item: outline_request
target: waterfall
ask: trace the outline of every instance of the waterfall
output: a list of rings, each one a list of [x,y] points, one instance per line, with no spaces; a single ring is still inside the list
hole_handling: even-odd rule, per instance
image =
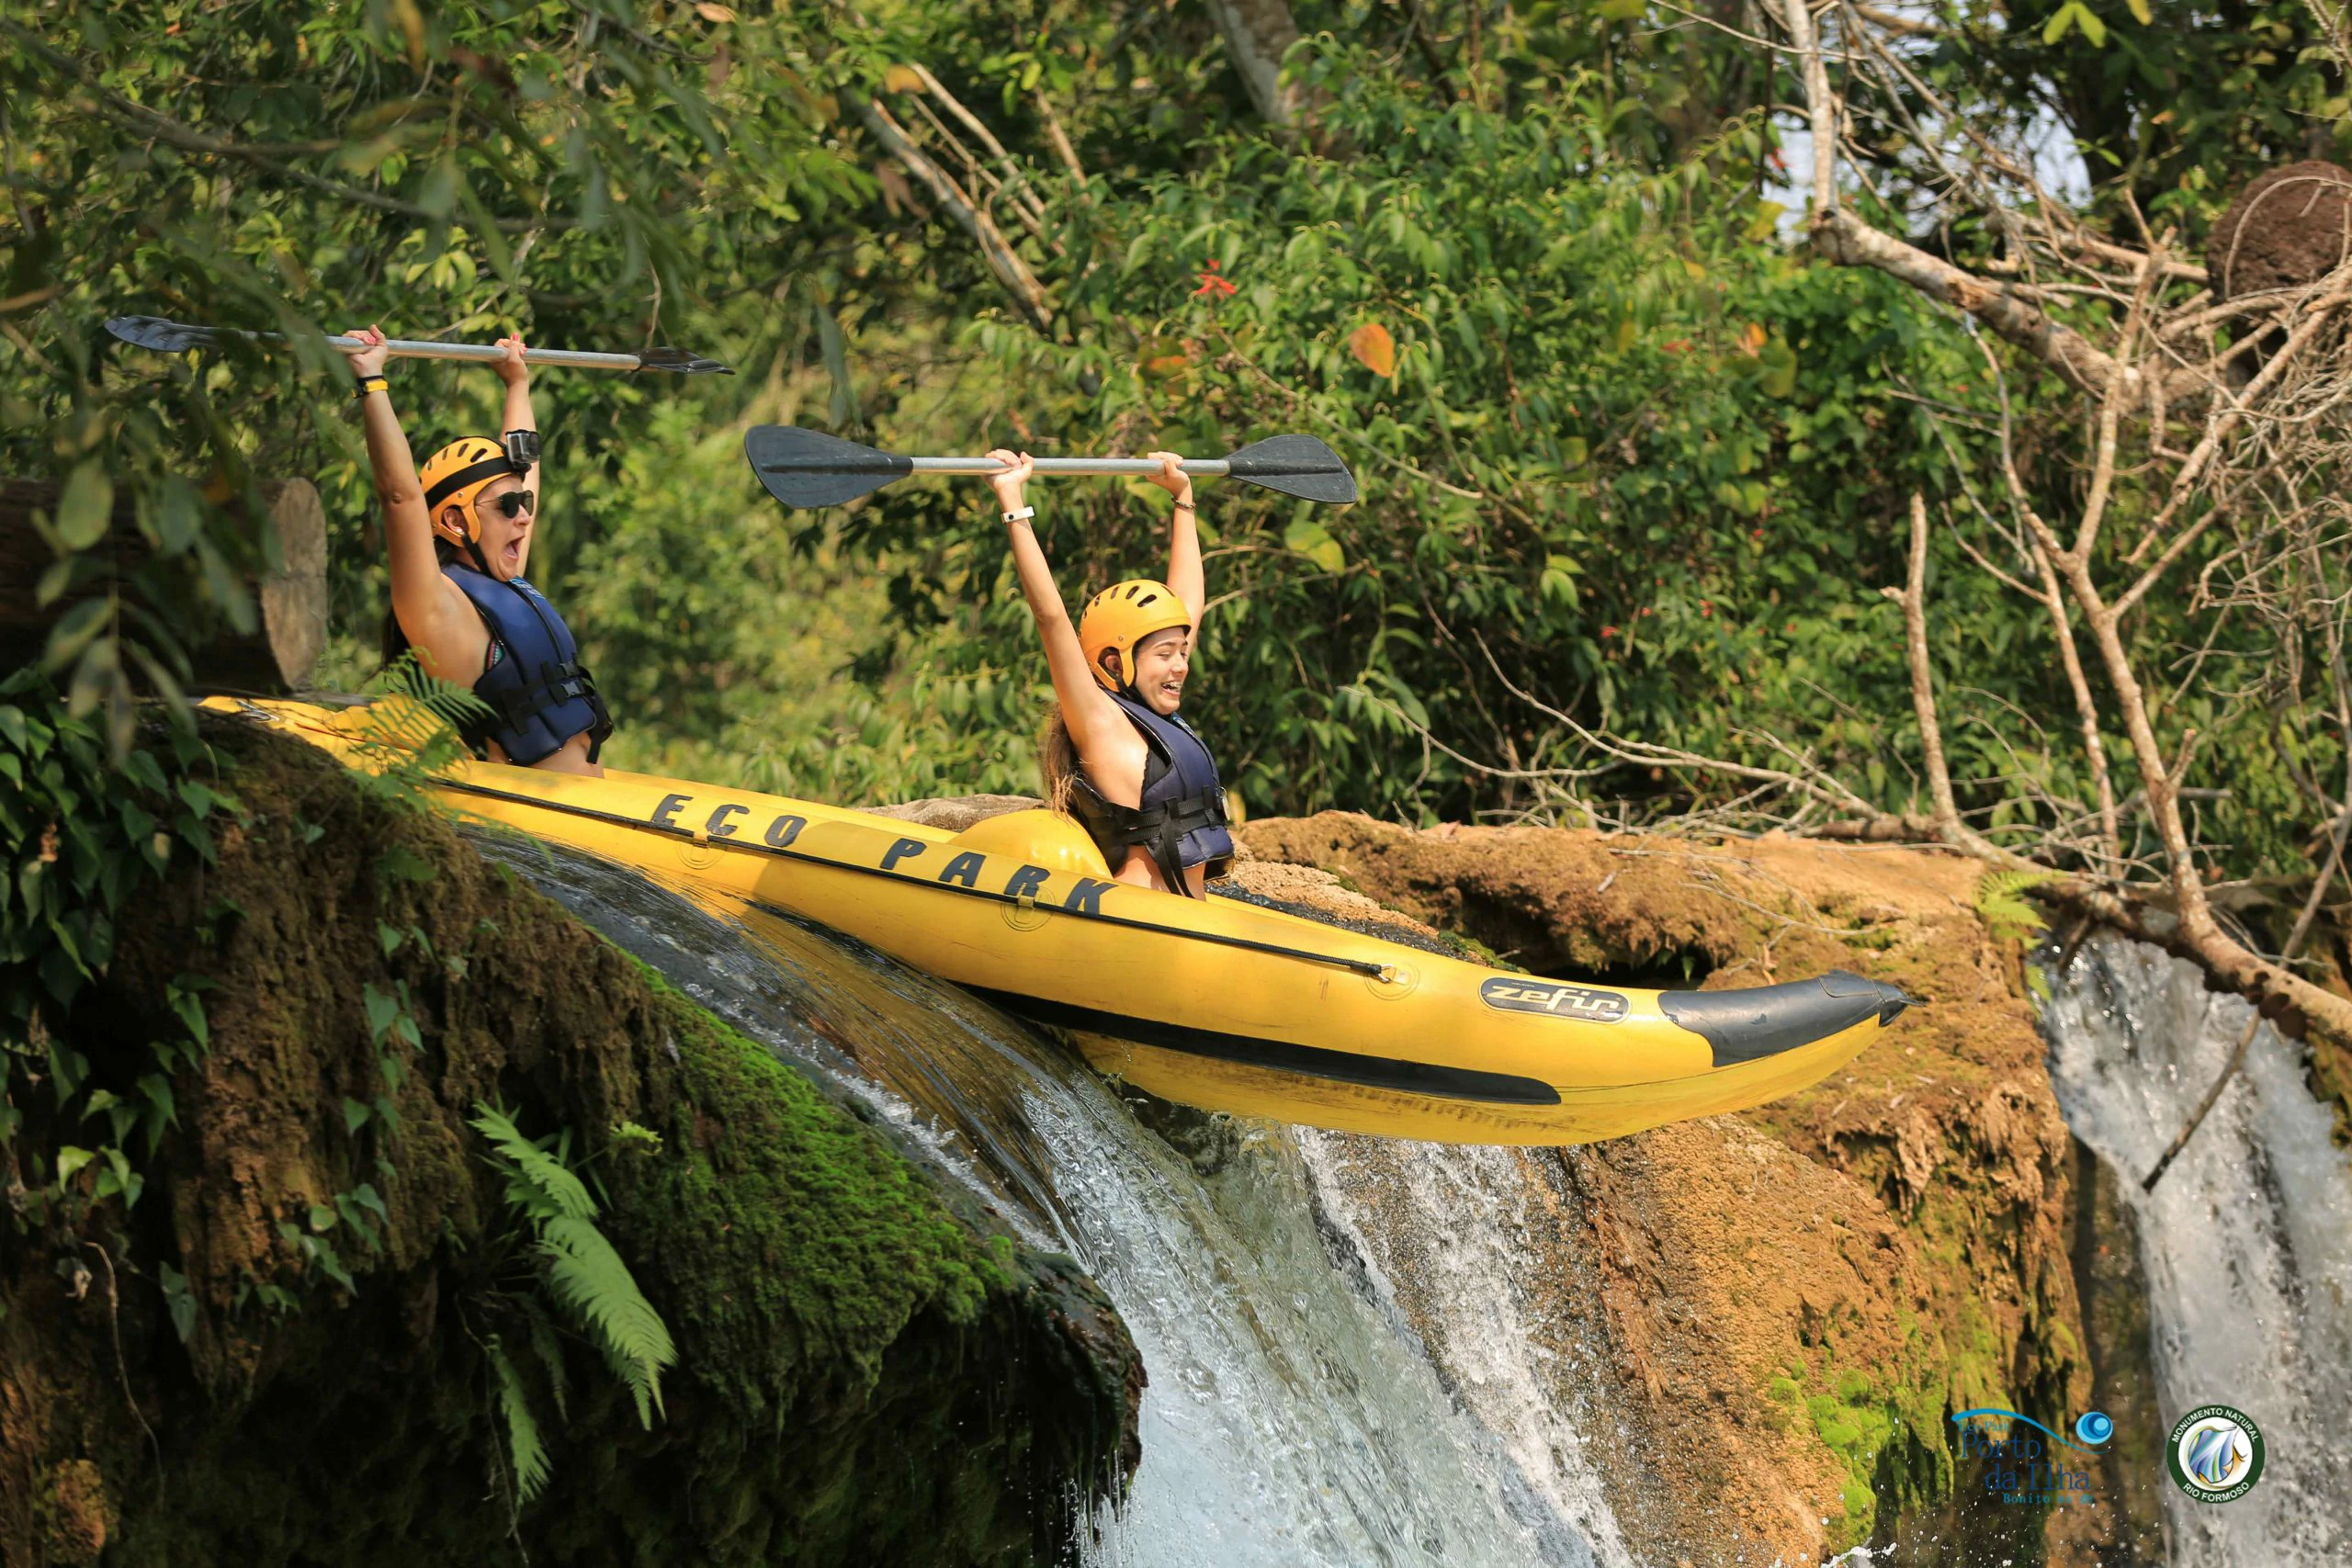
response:
[[[720,919],[623,869],[568,852],[485,833],[480,844],[704,1005],[789,1060],[861,1100],[1038,1247],[1070,1252],[1112,1297],[1144,1356],[1143,1460],[1127,1499],[1094,1520],[1083,1560],[1104,1568],[1243,1568],[1301,1565],[1624,1566],[1630,1562],[1566,1425],[1496,1437],[1442,1382],[1366,1250],[1350,1240],[1341,1192],[1313,1168],[1329,1149],[1281,1129],[1245,1130],[1178,1112],[1177,1141],[1210,1146],[1180,1153],[1067,1049],[971,997],[826,930],[762,914]],[[1433,1223],[1503,1247],[1492,1191],[1453,1176],[1447,1151],[1428,1150],[1429,1169],[1458,1206]]]
[[[2115,1170],[2136,1219],[2148,1297],[2157,1400],[2165,1427],[2197,1404],[2218,1402],[2243,1408],[2262,1428],[2267,1467],[2252,1491],[2230,1504],[2203,1505],[2162,1483],[2174,1561],[2223,1568],[2317,1568],[2352,1562],[2352,1161],[2331,1139],[2331,1112],[2308,1089],[2302,1049],[2263,1024],[2256,1032],[2240,1072],[2152,1195],[2139,1186],[2223,1066],[2252,1015],[2244,999],[2209,993],[2199,970],[2155,949],[2102,934],[2086,942],[2055,987],[2043,1016],[2053,1089],[2075,1134]]]

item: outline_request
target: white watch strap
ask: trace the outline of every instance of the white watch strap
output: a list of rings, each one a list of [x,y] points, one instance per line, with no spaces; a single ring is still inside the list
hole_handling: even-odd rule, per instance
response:
[[[1035,511],[1034,505],[1025,505],[1015,510],[1008,510],[1002,513],[1002,520],[1009,524],[1013,522],[1030,519],[1035,516]]]

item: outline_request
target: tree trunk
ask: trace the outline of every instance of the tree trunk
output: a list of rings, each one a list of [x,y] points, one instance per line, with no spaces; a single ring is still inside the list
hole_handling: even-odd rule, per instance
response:
[[[310,480],[298,479],[265,485],[268,521],[277,539],[279,568],[247,581],[257,608],[258,628],[249,636],[225,630],[189,651],[195,686],[275,694],[305,689],[324,646],[327,607],[325,531],[322,501]],[[40,659],[52,624],[92,590],[68,593],[45,607],[36,603],[37,585],[56,557],[32,524],[35,510],[55,513],[59,487],[46,482],[0,480],[0,669],[11,669]],[[153,551],[138,527],[130,502],[126,497],[116,503],[109,538],[103,543],[126,575],[152,558]]]
[[[1285,0],[1208,0],[1208,8],[1261,118],[1280,130],[1294,130],[1300,119],[1303,96],[1297,87],[1280,81],[1280,69],[1284,54],[1301,37]]]

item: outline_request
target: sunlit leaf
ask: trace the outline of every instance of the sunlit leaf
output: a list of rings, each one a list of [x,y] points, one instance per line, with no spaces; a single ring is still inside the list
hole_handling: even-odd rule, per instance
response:
[[[1347,341],[1350,353],[1363,366],[1382,378],[1393,378],[1396,368],[1396,345],[1390,332],[1378,322],[1365,322],[1352,331]]]

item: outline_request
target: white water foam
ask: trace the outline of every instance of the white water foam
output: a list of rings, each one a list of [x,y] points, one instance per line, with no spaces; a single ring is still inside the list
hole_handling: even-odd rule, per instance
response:
[[[1210,1183],[1107,1100],[1075,1087],[1036,1096],[1030,1118],[1056,1150],[1055,1176],[1082,1261],[1115,1301],[1152,1374],[1142,1409],[1143,1464],[1127,1502],[1103,1518],[1086,1561],[1108,1568],[1230,1568],[1430,1564],[1482,1568],[1594,1564],[1585,1529],[1568,1527],[1444,1390],[1426,1359],[1336,1268],[1313,1221],[1314,1192],[1284,1135],[1267,1134]]]
[[[1411,1334],[1374,1260],[1391,1249],[1374,1246],[1366,1229],[1377,1224],[1393,1242],[1399,1231],[1410,1233],[1414,1293],[1442,1329],[1441,1358],[1455,1391],[1538,1494],[1590,1542],[1597,1560],[1609,1568],[1631,1568],[1633,1561],[1585,1449],[1586,1431],[1610,1426],[1573,1391],[1577,1381],[1561,1362],[1561,1346],[1578,1333],[1542,1303],[1559,1282],[1531,1277],[1531,1238],[1556,1228],[1556,1218],[1538,1212],[1528,1156],[1509,1148],[1418,1144],[1388,1145],[1378,1151],[1382,1165],[1405,1178],[1389,1188],[1406,1199],[1406,1208],[1374,1220],[1358,1201],[1347,1167],[1359,1140],[1300,1128],[1295,1134],[1328,1222],[1351,1240],[1388,1302],[1395,1328]]]
[[[2136,1213],[2149,1296],[2159,1406],[2167,1427],[2191,1407],[2218,1401],[2252,1416],[2265,1437],[2267,1467],[2251,1492],[2228,1504],[2199,1505],[2166,1480],[2163,1486],[2174,1561],[2211,1568],[2337,1568],[2352,1560],[2352,1159],[2331,1140],[2331,1112],[2308,1089],[2302,1049],[2264,1024],[2255,1034],[2241,1071],[2152,1195],[2139,1186],[2224,1066],[2252,1014],[2244,999],[2208,993],[2198,969],[2154,948],[2101,934],[2085,944],[2043,1012],[2053,1089],[2074,1133],[2121,1174],[2120,1187]]]

